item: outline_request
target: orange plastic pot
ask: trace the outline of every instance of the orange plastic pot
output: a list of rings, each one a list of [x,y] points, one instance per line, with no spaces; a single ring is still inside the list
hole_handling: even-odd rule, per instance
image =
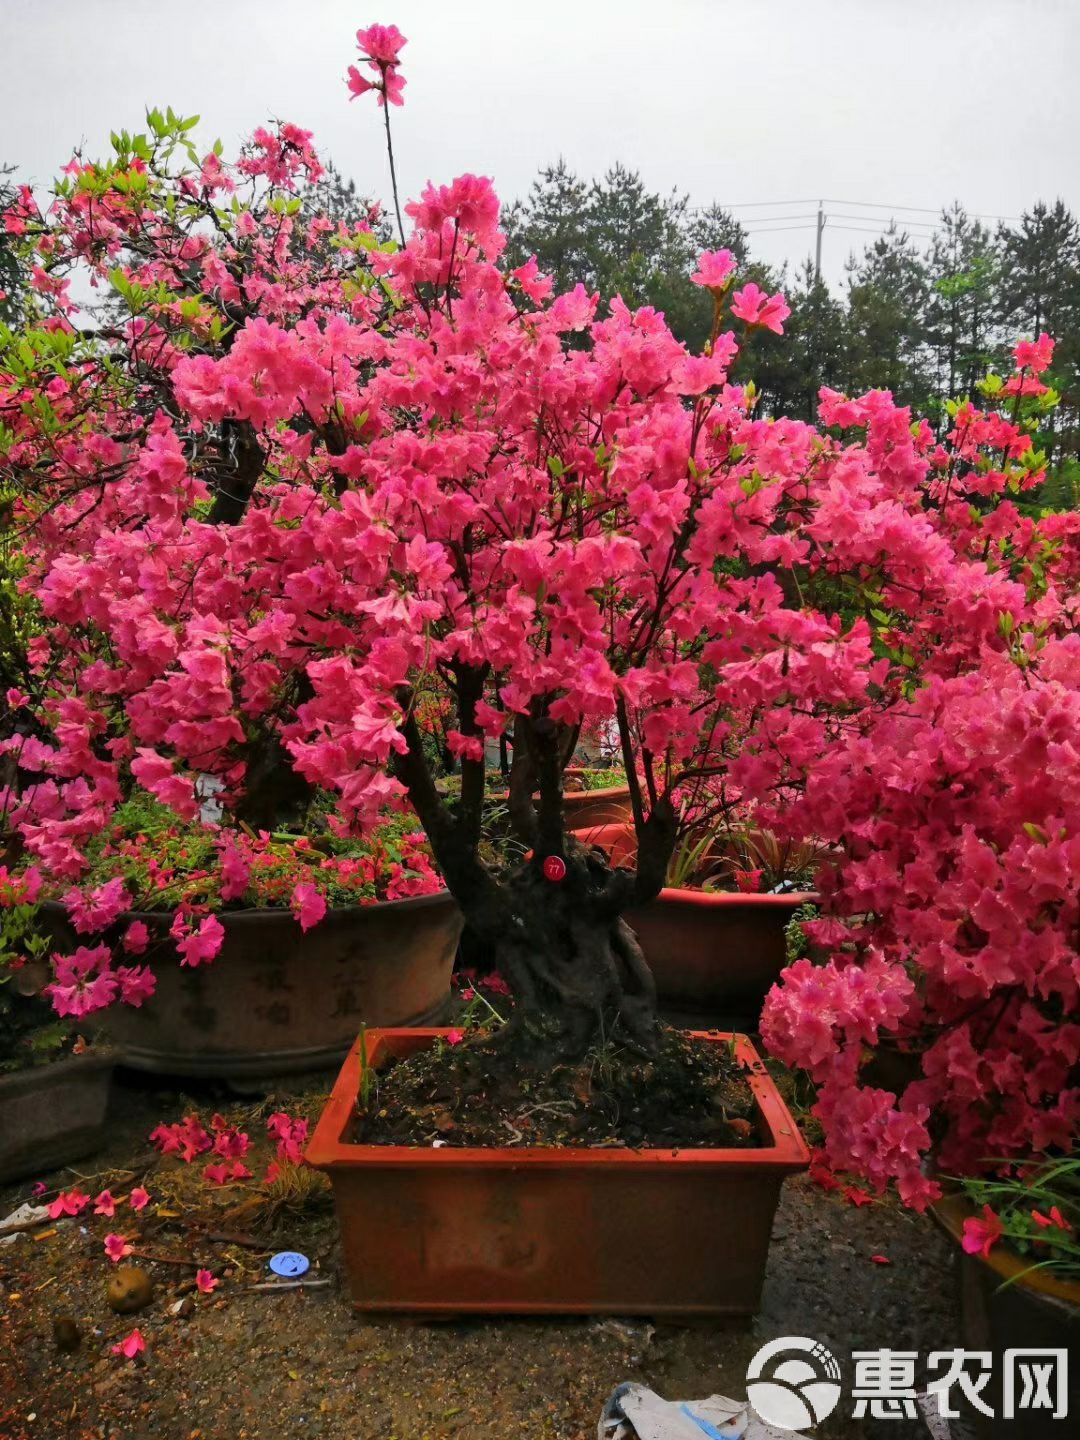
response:
[[[785,930],[797,908],[818,899],[814,892],[767,894],[664,888],[650,904],[627,912],[625,917],[637,936],[656,981],[661,1006],[682,1011],[738,1013],[755,1024],[765,997],[786,964]],[[636,853],[636,836],[629,825],[607,825],[575,830],[578,840],[607,850],[614,866],[632,864]]]
[[[809,1155],[792,1118],[749,1041],[737,1035],[736,1051],[746,1064],[757,1103],[760,1148],[676,1150],[571,1147],[431,1148],[362,1145],[350,1141],[360,1082],[359,1040],[350,1051],[308,1147],[307,1159],[331,1179],[353,1305],[358,1310],[435,1316],[468,1313],[637,1313],[683,1317],[751,1314],[758,1306],[775,1210],[784,1177],[807,1168]],[[374,1030],[365,1036],[368,1064],[375,1068],[428,1047],[446,1030]],[[732,1037],[717,1032],[698,1032],[713,1044],[727,1045]]]

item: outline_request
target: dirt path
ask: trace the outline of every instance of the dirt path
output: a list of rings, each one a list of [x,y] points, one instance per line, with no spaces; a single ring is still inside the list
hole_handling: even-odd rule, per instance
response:
[[[189,1317],[170,1314],[190,1269],[151,1263],[158,1294],[149,1308],[132,1318],[114,1316],[103,1302],[111,1267],[102,1250],[103,1235],[123,1221],[67,1221],[46,1239],[22,1238],[0,1249],[0,1437],[18,1440],[287,1440],[312,1435],[334,1440],[433,1440],[459,1435],[485,1440],[592,1439],[603,1400],[618,1381],[636,1379],[671,1397],[699,1397],[715,1391],[741,1396],[747,1360],[764,1341],[782,1334],[809,1335],[830,1346],[844,1365],[853,1349],[933,1349],[958,1344],[949,1250],[932,1225],[883,1202],[857,1208],[801,1178],[788,1183],[777,1219],[762,1312],[749,1324],[682,1329],[586,1319],[422,1325],[360,1322],[341,1295],[333,1218],[319,1207],[278,1219],[272,1243],[306,1251],[332,1283],[324,1289],[269,1295],[243,1288],[265,1275],[263,1255],[245,1246],[193,1241],[182,1229],[199,1207],[174,1198],[163,1203],[182,1218],[151,1221],[155,1252],[201,1253],[223,1281],[214,1295],[194,1295]],[[177,1119],[193,1103],[176,1095],[124,1089],[109,1153],[79,1168],[84,1190],[146,1148],[144,1138],[157,1119]],[[158,1200],[172,1182],[198,1181],[194,1170],[179,1177],[171,1160],[148,1174],[144,1182]],[[58,1353],[52,1334],[56,1316],[71,1317],[83,1336],[74,1353]],[[110,1353],[136,1323],[149,1347],[137,1363]],[[820,1431],[841,1440],[864,1434],[863,1425],[838,1412]],[[266,1104],[314,1110],[318,1087],[297,1096],[278,1095]],[[27,1197],[23,1187],[0,1192],[1,1215]],[[889,1436],[924,1433],[892,1421]],[[202,1095],[197,1102],[205,1114],[224,1105]],[[72,1183],[67,1174],[46,1178],[51,1185]],[[240,1119],[253,1108],[234,1106]]]

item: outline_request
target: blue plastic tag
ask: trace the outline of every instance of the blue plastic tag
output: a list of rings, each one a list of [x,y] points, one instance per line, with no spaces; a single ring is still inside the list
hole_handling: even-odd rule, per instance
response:
[[[269,1261],[269,1268],[277,1275],[289,1278],[295,1278],[304,1274],[310,1267],[310,1263],[307,1257],[301,1253],[290,1251],[282,1251],[273,1255]]]

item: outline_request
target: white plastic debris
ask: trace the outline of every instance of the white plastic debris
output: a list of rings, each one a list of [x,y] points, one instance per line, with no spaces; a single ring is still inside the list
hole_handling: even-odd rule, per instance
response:
[[[13,1211],[0,1222],[0,1246],[13,1243],[23,1232],[19,1227],[35,1225],[48,1217],[48,1206],[38,1206],[26,1202]],[[2,1234],[9,1230],[16,1233]]]
[[[939,1414],[940,1396],[917,1392],[916,1399],[917,1406],[926,1428],[933,1440],[952,1440],[952,1431],[948,1420]]]
[[[693,1401],[665,1400],[650,1389],[636,1383],[624,1383],[614,1391],[605,1405],[598,1427],[598,1440],[801,1440],[797,1432],[776,1429],[762,1421],[748,1401],[741,1402],[719,1395]]]

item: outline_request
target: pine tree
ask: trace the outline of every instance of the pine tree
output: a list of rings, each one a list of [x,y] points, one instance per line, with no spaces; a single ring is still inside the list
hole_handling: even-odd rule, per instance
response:
[[[933,390],[924,322],[929,288],[926,264],[909,235],[892,224],[887,232],[864,250],[862,257],[848,262],[848,323],[847,389],[856,394],[872,389],[887,389],[899,400],[923,410]]]
[[[957,202],[942,212],[940,226],[933,236],[927,258],[929,287],[923,320],[926,339],[934,361],[936,399],[942,401],[971,393],[977,379],[994,363],[1002,347],[1002,338],[998,332],[995,299],[1001,271],[999,253],[992,234]]]

